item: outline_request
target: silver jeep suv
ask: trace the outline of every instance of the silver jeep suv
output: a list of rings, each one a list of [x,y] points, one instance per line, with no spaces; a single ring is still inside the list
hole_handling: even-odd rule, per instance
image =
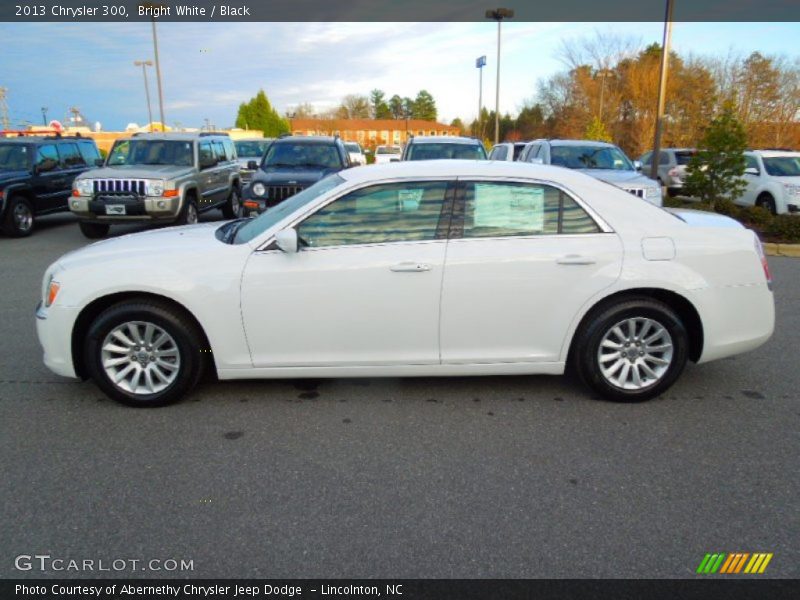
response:
[[[138,222],[192,224],[197,222],[199,213],[221,207],[226,219],[240,216],[240,175],[235,146],[226,133],[166,133],[136,134],[116,141],[102,167],[88,171],[75,179],[69,205],[71,211],[78,217],[81,230],[86,237],[94,239],[105,237],[111,224]]]

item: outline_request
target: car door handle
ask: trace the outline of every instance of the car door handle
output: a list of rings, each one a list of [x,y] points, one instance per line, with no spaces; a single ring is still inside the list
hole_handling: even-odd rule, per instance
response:
[[[557,264],[564,265],[588,265],[595,264],[595,259],[585,256],[573,254],[562,256],[556,260]]]
[[[432,267],[428,264],[408,261],[410,262],[402,262],[394,265],[390,267],[390,270],[394,272],[421,272],[430,271]]]

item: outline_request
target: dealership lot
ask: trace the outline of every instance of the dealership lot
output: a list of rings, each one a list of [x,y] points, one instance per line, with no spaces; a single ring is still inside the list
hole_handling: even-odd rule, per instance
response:
[[[797,350],[800,345],[800,259],[770,258],[776,282],[777,326],[773,340],[753,353],[698,367],[692,365],[665,397],[639,406],[592,401],[584,389],[564,378],[538,377],[234,382],[202,385],[183,403],[157,410],[130,410],[108,400],[93,384],[60,380],[43,366],[32,315],[45,267],[62,253],[86,244],[71,215],[43,218],[32,238],[0,240],[3,270],[0,330],[0,463],[4,475],[0,493],[0,577],[42,575],[14,570],[14,556],[39,553],[67,559],[193,560],[193,577],[682,577],[691,575],[706,552],[774,552],[767,576],[799,577],[797,456],[800,449]],[[125,571],[124,575],[160,576],[166,573]]]

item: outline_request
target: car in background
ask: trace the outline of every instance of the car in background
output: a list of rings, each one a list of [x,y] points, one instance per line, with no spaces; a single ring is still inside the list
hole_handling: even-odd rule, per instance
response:
[[[374,164],[385,164],[391,162],[399,162],[403,151],[401,147],[397,145],[380,145],[376,147]]]
[[[527,143],[518,160],[525,162],[552,165],[582,171],[591,176],[616,186],[659,207],[663,204],[662,190],[659,183],[641,174],[620,148],[610,143],[587,140],[540,139]]]
[[[23,237],[31,234],[37,217],[53,213],[68,211],[74,178],[95,166],[102,159],[94,140],[78,136],[38,136],[20,135],[16,137],[0,137],[0,228],[5,235],[13,237]]]
[[[255,171],[250,181],[243,191],[243,204],[245,212],[250,215],[260,213],[282,202],[327,176],[347,168],[351,166],[349,153],[343,141],[337,136],[295,136],[287,135],[274,140],[268,148],[261,162],[251,161],[249,168]]]
[[[518,160],[527,142],[503,142],[495,145],[490,151],[488,159],[493,160],[513,161]]]
[[[486,160],[487,156],[483,143],[475,138],[455,136],[419,136],[410,138],[404,149],[401,161],[410,161],[448,159]]]
[[[774,329],[774,301],[767,263],[756,235],[728,217],[694,211],[667,212],[580,172],[514,161],[420,161],[346,170],[328,176],[256,218],[127,235],[73,251],[57,259],[45,272],[35,320],[46,366],[60,376],[90,378],[112,399],[135,406],[156,406],[179,400],[211,369],[219,379],[442,376],[556,374],[574,370],[595,395],[615,401],[638,402],[661,395],[676,381],[688,361],[704,363],[750,351],[767,341]]]
[[[88,239],[104,238],[112,224],[139,222],[155,224],[192,224],[197,222],[200,213],[219,208],[227,219],[240,215],[240,175],[234,144],[226,133],[194,133],[156,132],[135,134],[115,141],[102,168],[94,169],[77,177],[73,183],[73,194],[69,203],[70,209],[78,218],[81,231]]]
[[[781,150],[758,150],[745,152],[745,166],[744,177],[746,188],[742,195],[733,202],[745,206],[760,206],[768,210],[773,214],[786,214],[797,215],[800,211],[800,152]]]
[[[233,141],[235,147],[240,170],[240,177],[243,185],[249,181],[254,171],[248,168],[250,161],[260,161],[264,154],[269,144],[274,138],[242,138]]]
[[[359,165],[366,165],[366,157],[363,150],[360,145],[356,142],[345,142],[345,148],[347,149],[351,162],[354,166]]]
[[[681,192],[689,163],[697,153],[697,149],[687,148],[664,148],[659,152],[658,171],[658,180],[661,186],[666,188],[669,197],[675,197]],[[641,164],[641,172],[647,175],[651,174],[652,160],[652,150],[643,154],[639,160]]]

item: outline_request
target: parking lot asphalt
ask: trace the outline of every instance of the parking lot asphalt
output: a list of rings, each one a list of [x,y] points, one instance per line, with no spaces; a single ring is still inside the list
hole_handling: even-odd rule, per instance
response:
[[[62,253],[86,244],[71,215],[46,217],[30,239],[0,239],[0,577],[88,576],[297,577],[515,577],[691,577],[706,552],[771,552],[775,555],[763,577],[800,577],[800,526],[798,462],[800,455],[800,367],[800,259],[771,258],[777,308],[777,332],[766,346],[749,354],[700,366],[690,365],[679,382],[663,397],[637,406],[595,401],[581,386],[562,377],[433,378],[207,383],[178,405],[152,410],[129,409],[107,399],[91,382],[74,382],[52,375],[42,363],[33,316],[45,267]],[[193,560],[193,572],[124,571],[119,573],[17,571],[14,557],[36,553],[64,559]]]

